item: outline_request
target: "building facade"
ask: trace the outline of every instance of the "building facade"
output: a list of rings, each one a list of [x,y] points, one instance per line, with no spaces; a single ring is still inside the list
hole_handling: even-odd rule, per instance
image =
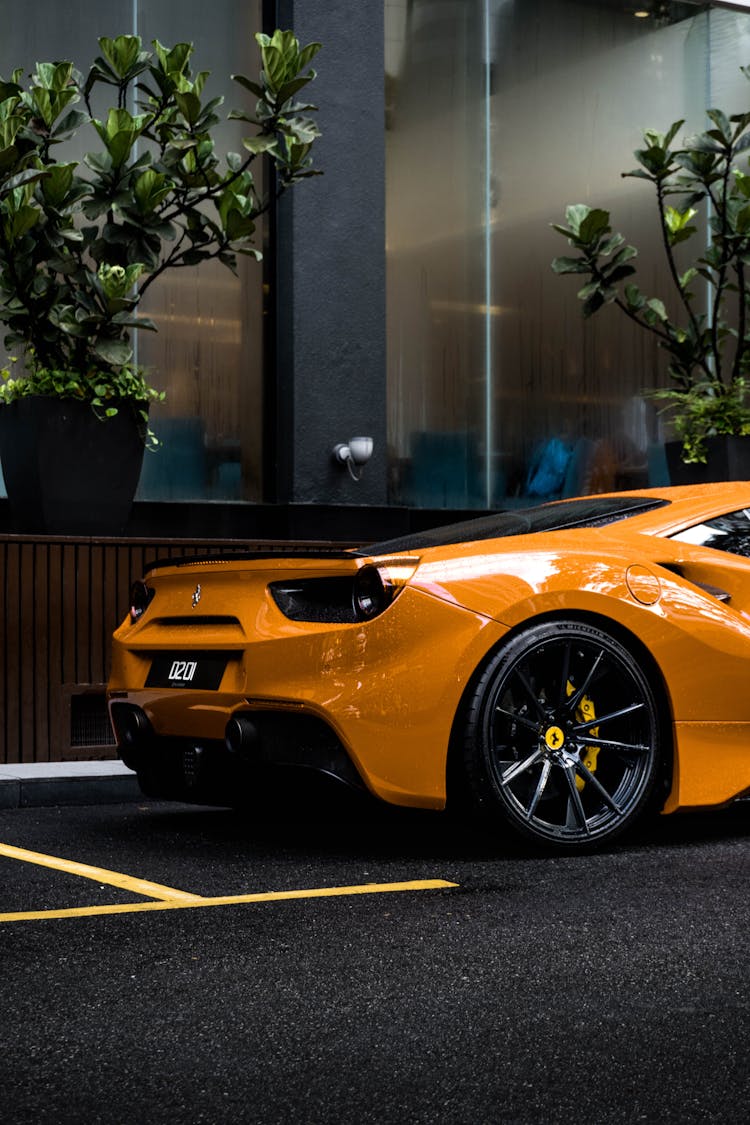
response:
[[[648,483],[650,450],[662,437],[659,418],[641,394],[665,378],[656,348],[612,308],[584,324],[573,281],[553,275],[550,260],[566,248],[550,224],[561,221],[566,203],[581,202],[611,210],[614,225],[639,247],[639,272],[651,293],[668,289],[649,185],[624,177],[644,129],[683,119],[685,133],[702,127],[706,106],[743,110],[750,90],[739,68],[750,61],[750,12],[746,3],[667,2],[663,0],[282,0],[223,0],[209,8],[195,0],[57,5],[41,1],[23,21],[13,21],[0,49],[0,74],[41,59],[69,57],[84,69],[96,52],[97,35],[131,32],[169,44],[185,40],[195,43],[195,69],[209,69],[212,89],[234,107],[246,95],[229,77],[255,65],[254,30],[292,26],[302,41],[321,40],[314,91],[322,131],[315,160],[325,173],[282,198],[264,234],[264,263],[243,263],[238,278],[214,262],[165,276],[143,304],[160,331],[139,335],[138,355],[167,395],[151,419],[163,448],[145,459],[132,533],[308,532],[308,521],[281,518],[290,507],[387,509],[397,529],[400,510],[493,508],[553,494],[552,483],[533,479],[541,451],[554,440],[569,456],[564,490],[575,492]],[[374,454],[356,483],[332,455],[333,447],[357,434],[373,438]],[[242,126],[229,120],[219,135],[219,148],[240,146]]]

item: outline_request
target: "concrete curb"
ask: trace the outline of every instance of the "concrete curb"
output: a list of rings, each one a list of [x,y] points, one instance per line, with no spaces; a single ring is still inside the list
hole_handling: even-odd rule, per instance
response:
[[[0,810],[7,809],[63,805],[82,805],[127,802],[142,796],[134,773],[117,760],[94,762],[32,763],[0,765]]]

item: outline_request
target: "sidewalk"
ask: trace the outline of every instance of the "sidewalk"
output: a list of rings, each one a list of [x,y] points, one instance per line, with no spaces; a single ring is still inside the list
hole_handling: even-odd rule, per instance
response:
[[[95,762],[62,762],[0,765],[0,810],[38,806],[79,805],[125,802],[137,799],[141,796],[135,774],[119,761],[99,761]]]

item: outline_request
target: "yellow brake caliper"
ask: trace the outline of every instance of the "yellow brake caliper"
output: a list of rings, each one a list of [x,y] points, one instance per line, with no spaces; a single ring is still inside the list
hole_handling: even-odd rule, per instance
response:
[[[596,713],[593,701],[585,694],[581,699],[576,711],[576,721],[581,722],[590,722],[596,718]],[[591,773],[595,773],[597,765],[597,759],[600,747],[589,746],[586,755],[582,760],[584,765]],[[583,790],[586,780],[576,774],[575,782],[578,789]],[[569,680],[566,686],[568,696],[572,695],[575,689]],[[593,737],[598,736],[598,727],[591,727],[590,732]]]

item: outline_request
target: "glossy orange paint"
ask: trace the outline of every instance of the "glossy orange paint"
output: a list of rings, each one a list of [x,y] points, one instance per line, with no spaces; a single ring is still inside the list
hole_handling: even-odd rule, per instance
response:
[[[487,651],[501,639],[504,628],[483,615],[432,599],[407,588],[388,612],[368,623],[337,626],[290,622],[283,617],[264,588],[272,573],[259,569],[255,600],[249,593],[255,582],[242,587],[246,597],[233,599],[233,608],[251,639],[236,649],[237,659],[229,663],[219,692],[143,689],[153,647],[184,649],[186,641],[180,633],[155,624],[121,628],[116,635],[110,689],[119,690],[128,685],[128,699],[144,709],[158,735],[222,739],[228,718],[236,711],[273,708],[299,710],[323,717],[337,733],[367,786],[379,797],[400,804],[440,808],[445,802],[445,763],[452,722],[466,680]],[[190,626],[190,644],[203,649],[233,650],[214,633],[204,633]],[[183,576],[166,574],[153,581],[159,598],[165,584],[172,588],[167,600],[177,597]],[[210,574],[203,584],[209,606],[225,606],[218,588],[214,597]],[[241,564],[229,564],[222,570],[220,586],[231,581],[232,568]],[[280,618],[276,636],[273,629],[275,615]]]
[[[114,636],[110,698],[142,707],[158,736],[222,739],[227,721],[236,712],[278,710],[318,715],[335,731],[366,786],[379,797],[396,804],[441,808],[446,801],[446,766],[451,735],[463,696],[476,673],[509,635],[547,618],[582,618],[605,626],[647,663],[649,674],[657,683],[673,736],[674,776],[665,811],[720,804],[750,790],[750,560],[667,536],[721,513],[750,507],[750,482],[640,493],[670,501],[667,505],[604,527],[547,532],[425,548],[406,553],[416,565],[404,588],[385,612],[371,620],[343,624],[289,620],[270,596],[269,583],[280,579],[349,576],[372,560],[365,557],[225,560],[159,568],[146,577],[155,597],[139,622],[124,621]],[[218,691],[145,687],[155,653],[225,652],[230,656]],[[200,603],[193,607],[192,596],[200,585]],[[730,601],[719,601],[715,590],[725,591]]]

